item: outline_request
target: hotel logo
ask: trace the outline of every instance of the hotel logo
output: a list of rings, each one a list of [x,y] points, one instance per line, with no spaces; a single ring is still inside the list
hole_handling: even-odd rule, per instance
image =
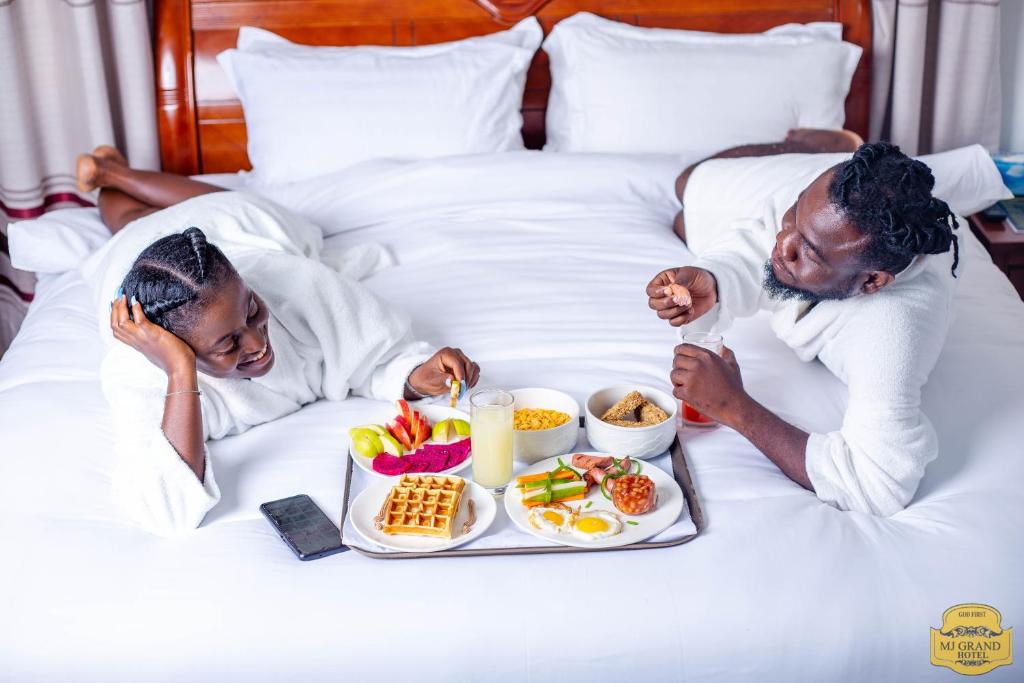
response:
[[[1012,664],[1012,628],[1002,629],[1000,612],[991,606],[980,604],[961,604],[952,607],[944,612],[940,628],[931,628],[931,663],[967,675],[978,675],[986,673],[1000,666]]]

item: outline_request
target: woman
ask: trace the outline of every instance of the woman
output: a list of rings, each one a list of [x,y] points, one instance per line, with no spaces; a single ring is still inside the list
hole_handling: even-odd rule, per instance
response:
[[[168,174],[131,169],[116,149],[101,147],[78,159],[79,184],[86,191],[100,188],[99,213],[115,237],[89,262],[101,287],[110,287],[109,328],[117,343],[112,343],[100,371],[104,392],[112,408],[118,452],[115,489],[134,519],[155,533],[170,534],[196,527],[220,496],[204,443],[283,416],[319,399],[341,400],[351,393],[378,399],[417,398],[442,394],[453,379],[475,386],[480,368],[458,349],[444,348],[431,354],[426,345],[411,338],[408,321],[393,312],[352,278],[321,263],[322,233],[317,226],[265,199]],[[365,257],[346,269],[357,277],[367,273]]]

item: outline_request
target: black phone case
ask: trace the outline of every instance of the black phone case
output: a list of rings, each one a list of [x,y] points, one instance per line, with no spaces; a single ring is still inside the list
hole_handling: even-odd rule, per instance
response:
[[[307,494],[301,494],[287,498],[261,504],[260,509],[285,543],[289,546],[299,559],[305,561],[317,559],[349,549],[342,544],[340,531]]]

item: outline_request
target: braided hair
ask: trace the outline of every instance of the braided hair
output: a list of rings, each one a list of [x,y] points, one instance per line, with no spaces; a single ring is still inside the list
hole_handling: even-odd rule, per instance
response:
[[[180,337],[193,325],[199,312],[204,293],[219,285],[236,271],[220,249],[207,242],[205,234],[199,228],[191,227],[180,233],[167,236],[155,241],[140,253],[122,282],[122,290],[129,298],[134,296],[141,305],[147,319]]]
[[[916,255],[946,253],[952,245],[954,256],[952,270],[954,278],[959,260],[958,241],[953,231],[959,226],[957,220],[947,204],[931,195],[936,180],[926,165],[903,154],[897,146],[884,142],[861,145],[850,159],[838,165],[828,187],[829,200],[870,240],[862,258],[867,267],[898,273],[909,265]]]

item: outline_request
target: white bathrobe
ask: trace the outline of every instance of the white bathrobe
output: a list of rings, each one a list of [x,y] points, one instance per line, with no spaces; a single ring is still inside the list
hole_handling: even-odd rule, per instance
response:
[[[807,311],[807,302],[780,302],[769,299],[762,288],[763,270],[781,226],[781,216],[771,202],[766,203],[762,219],[740,220],[711,240],[693,265],[711,271],[717,279],[719,303],[688,329],[722,331],[737,317],[749,316],[761,310],[772,310],[771,324],[775,334],[805,362],[817,358],[849,387],[848,405],[841,427],[828,433],[811,433],[806,448],[806,469],[818,498],[839,508],[886,516],[903,509],[914,495],[927,464],[937,456],[938,445],[935,430],[920,409],[921,390],[941,351],[952,317],[952,297],[956,281],[951,274],[952,254],[918,257],[890,285],[871,295],[860,295],[841,301],[823,301]]]
[[[396,314],[355,280],[389,263],[386,252],[372,244],[339,254],[324,254],[321,229],[301,217],[265,199],[234,191],[203,195],[131,223],[82,266],[88,281],[94,282],[100,330],[111,345],[101,367],[101,385],[112,410],[118,462],[114,480],[114,490],[132,518],[149,531],[167,536],[197,527],[220,496],[208,450],[202,483],[168,442],[161,427],[167,376],[138,352],[112,338],[109,328],[109,304],[126,272],[143,248],[158,238],[196,225],[224,252],[246,282],[265,300],[270,312],[268,332],[275,355],[274,368],[263,377],[250,380],[213,378],[199,373],[204,439],[219,439],[281,417],[319,399],[341,400],[352,393],[379,399],[399,399],[409,373],[430,355],[429,347],[412,339],[407,318]]]

